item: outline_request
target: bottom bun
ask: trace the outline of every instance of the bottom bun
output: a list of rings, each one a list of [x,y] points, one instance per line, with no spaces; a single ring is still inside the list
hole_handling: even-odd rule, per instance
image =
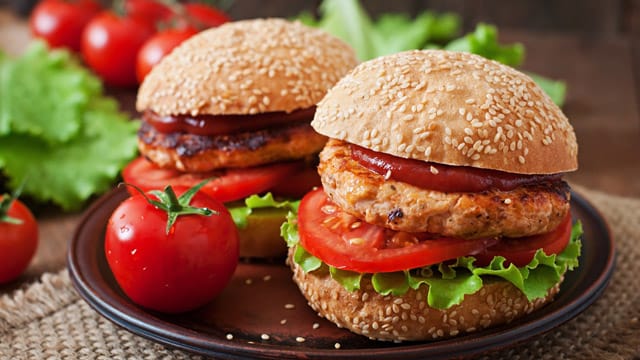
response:
[[[379,295],[373,288],[371,282],[363,278],[360,290],[350,292],[332,278],[327,270],[317,270],[306,274],[292,259],[296,247],[291,247],[287,261],[293,271],[293,278],[310,305],[319,315],[341,327],[374,340],[400,341],[411,340],[430,340],[455,336],[506,323],[530,313],[553,300],[564,277],[548,292],[546,297],[537,299],[531,302],[511,283],[495,278],[484,279],[484,285],[478,292],[466,296],[461,304],[453,306],[445,310],[436,309],[427,305],[425,284],[417,290],[410,289],[403,296]]]

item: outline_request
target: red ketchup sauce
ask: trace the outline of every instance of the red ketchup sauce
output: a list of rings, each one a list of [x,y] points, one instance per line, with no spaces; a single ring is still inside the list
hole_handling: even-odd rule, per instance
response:
[[[143,120],[150,124],[158,131],[163,133],[184,132],[191,134],[209,136],[228,134],[238,132],[251,131],[297,123],[309,123],[313,118],[315,111],[315,107],[297,110],[290,113],[282,112],[272,112],[247,115],[200,115],[196,116],[184,115],[179,115],[163,116],[149,110],[145,111],[142,116]]]
[[[509,173],[500,171],[476,168],[465,166],[455,166],[426,162],[414,159],[406,159],[370,150],[350,143],[352,158],[363,166],[376,173],[398,181],[404,182],[421,188],[444,192],[478,192],[491,189],[512,190],[519,186],[536,184],[542,182],[560,181],[563,174],[539,175],[526,175]]]

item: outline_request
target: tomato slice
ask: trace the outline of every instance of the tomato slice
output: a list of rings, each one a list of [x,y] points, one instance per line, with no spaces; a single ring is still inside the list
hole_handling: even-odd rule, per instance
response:
[[[295,199],[300,199],[310,191],[317,187],[321,187],[321,181],[315,165],[307,165],[305,168],[277,184],[269,190],[276,196],[285,197]]]
[[[365,273],[390,272],[410,269],[438,263],[459,257],[478,253],[499,240],[493,239],[481,239],[471,240],[448,238],[422,239],[429,238],[429,234],[414,234],[393,231],[366,223],[342,211],[329,200],[322,189],[317,189],[304,196],[299,208],[298,223],[301,244],[306,250],[326,263],[337,268]]]
[[[564,220],[554,231],[544,234],[520,238],[505,238],[495,245],[489,247],[479,254],[474,255],[477,260],[476,264],[483,266],[488,265],[495,256],[502,256],[506,258],[506,264],[512,263],[519,267],[529,264],[538,249],[542,249],[547,255],[560,253],[568,245],[571,235],[572,224],[571,215],[568,213]]]
[[[242,199],[253,194],[262,193],[296,173],[303,166],[303,162],[291,162],[272,164],[256,167],[231,169],[202,173],[183,173],[175,170],[159,168],[143,157],[139,157],[126,166],[122,174],[123,180],[140,188],[144,191],[163,189],[166,185],[191,187],[208,178],[214,178],[200,190],[220,201],[227,202]]]
[[[298,225],[301,245],[310,253],[330,265],[340,269],[366,273],[388,272],[406,270],[436,264],[463,256],[475,256],[481,265],[487,265],[495,255],[501,255],[518,266],[523,266],[530,262],[537,249],[543,248],[547,254],[561,252],[569,241],[571,224],[570,217],[554,232],[547,234],[518,239],[503,240],[495,238],[470,240],[455,238],[434,238],[432,234],[399,232],[363,222],[339,209],[337,205],[331,202],[322,189],[317,189],[304,196],[299,208]]]

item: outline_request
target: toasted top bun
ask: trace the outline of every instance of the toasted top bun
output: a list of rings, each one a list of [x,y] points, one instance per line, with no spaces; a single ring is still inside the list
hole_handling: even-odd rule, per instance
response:
[[[312,106],[321,100],[327,90],[358,63],[354,51],[344,42],[320,30],[308,27],[298,22],[292,22],[281,19],[255,19],[228,23],[199,33],[184,42],[162,60],[146,77],[139,90],[136,107],[140,111],[149,109],[161,115],[189,114],[193,116],[204,114],[216,115],[229,114],[254,114],[264,112],[283,111],[287,112]]]
[[[445,164],[491,169],[523,174],[551,174],[577,170],[577,144],[574,131],[565,115],[528,76],[509,67],[473,54],[438,50],[415,50],[378,58],[361,64],[338,82],[318,105],[312,125],[321,134],[395,156]]]

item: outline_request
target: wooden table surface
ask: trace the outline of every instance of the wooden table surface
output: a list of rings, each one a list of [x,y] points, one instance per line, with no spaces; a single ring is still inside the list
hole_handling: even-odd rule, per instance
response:
[[[517,31],[501,28],[501,38],[506,42],[519,41],[526,45],[527,59],[523,68],[550,77],[564,79],[568,86],[568,99],[563,109],[575,128],[579,144],[579,170],[567,176],[570,182],[617,195],[640,197],[640,114],[640,59],[639,41],[621,36],[601,37],[589,37],[568,33],[546,33]],[[18,281],[0,287],[0,294],[27,284],[44,272],[61,270],[65,265],[65,254],[67,244],[82,213],[66,214],[46,209],[37,214],[40,226],[40,244],[35,258],[28,270]],[[12,54],[18,54],[30,38],[25,23],[0,8],[0,48]],[[123,108],[130,109],[136,92],[115,91],[112,93],[122,100]]]

